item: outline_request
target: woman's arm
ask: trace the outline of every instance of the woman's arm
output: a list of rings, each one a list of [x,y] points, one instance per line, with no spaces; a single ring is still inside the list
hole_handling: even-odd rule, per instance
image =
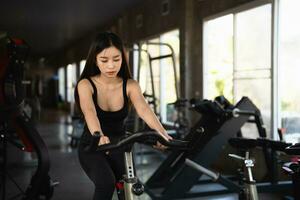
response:
[[[84,116],[87,126],[91,134],[96,133],[94,132],[99,131],[101,136],[104,136],[104,133],[102,131],[97,114],[93,100],[92,96],[93,94],[93,89],[90,83],[87,79],[82,79],[78,84],[78,92],[80,104],[80,107]],[[106,137],[100,137],[99,145],[100,144],[110,143],[109,142],[109,138],[105,136]]]
[[[141,89],[137,81],[132,80],[128,80],[128,87],[127,85],[128,91],[128,95],[136,110],[138,115],[143,119],[150,128],[155,130],[160,134],[167,140],[171,139],[173,138],[169,136],[164,128],[146,101],[141,91]]]

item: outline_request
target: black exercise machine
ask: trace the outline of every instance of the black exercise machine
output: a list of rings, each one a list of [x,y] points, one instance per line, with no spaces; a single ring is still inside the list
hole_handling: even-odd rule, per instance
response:
[[[266,138],[266,133],[260,111],[247,97],[243,97],[235,106],[231,105],[224,97],[218,97],[213,101],[204,100],[202,101],[191,101],[194,110],[201,114],[200,120],[192,127],[190,131],[183,140],[191,141],[191,149],[186,151],[180,151],[172,152],[162,163],[145,184],[147,193],[154,199],[189,198],[237,192],[240,190],[233,181],[224,177],[220,179],[213,179],[225,189],[211,191],[196,191],[191,188],[212,182],[205,180],[198,180],[204,174],[209,176],[208,171],[210,166],[218,157],[230,138],[240,135],[241,137],[240,128],[247,122],[251,122],[257,125],[259,137]],[[274,180],[258,186],[258,191],[269,191],[284,190],[291,187],[291,183],[279,183],[278,180]],[[274,173],[272,162],[274,158],[267,147],[263,149],[269,172]]]
[[[214,101],[202,100],[204,101],[191,101],[194,110],[201,114],[201,118],[191,129],[184,139],[190,142],[191,149],[186,151],[179,151],[173,152],[168,156],[145,184],[147,193],[154,199],[190,198],[202,196],[221,194],[231,192],[230,188],[222,191],[204,192],[192,192],[191,188],[199,183],[199,178],[204,174],[194,169],[186,163],[187,159],[196,163],[205,168],[208,168],[217,159],[228,139],[236,136],[242,126],[249,120],[249,116],[245,115],[241,115],[238,117],[233,117],[232,111],[235,107],[241,111],[245,110],[259,113],[258,108],[247,97],[243,97],[235,106],[219,98]],[[261,131],[262,137],[265,137],[265,133]]]

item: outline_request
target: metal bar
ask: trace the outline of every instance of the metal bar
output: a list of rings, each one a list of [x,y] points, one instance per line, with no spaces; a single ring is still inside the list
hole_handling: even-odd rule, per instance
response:
[[[134,168],[133,161],[132,152],[130,151],[131,152],[127,152],[123,153],[125,154],[125,162],[126,172],[127,178],[134,178],[135,176],[134,172]]]
[[[260,77],[247,77],[241,78],[235,77],[234,80],[252,80],[265,79],[269,79],[272,77],[270,76],[264,76]]]
[[[258,68],[250,68],[235,70],[232,72],[236,73],[241,72],[256,71],[270,71],[271,68],[260,68],[256,67]]]
[[[280,17],[279,9],[279,5],[280,1],[278,0],[272,0],[272,14],[271,21],[272,19],[271,36],[271,77],[272,75],[271,84],[271,111],[273,111],[271,114],[271,131],[270,129],[272,139],[278,139],[277,128],[282,126],[281,125],[280,121],[281,109],[281,101],[280,103],[281,96],[281,92],[279,88],[279,83],[281,79],[278,67],[279,65],[279,60],[278,55],[280,54],[279,49],[279,15]]]
[[[124,186],[125,199],[132,200],[134,199],[134,196],[131,190],[132,190],[132,183],[125,183]]]
[[[213,180],[214,181],[219,183],[229,189],[230,191],[239,193],[239,192],[243,190],[243,188],[232,181],[224,177],[223,177],[218,173],[212,171],[204,167],[193,161],[189,159],[186,159],[185,162],[186,164],[194,169],[195,169],[208,176],[212,178]]]
[[[171,54],[166,54],[168,55],[164,55],[155,57],[151,57],[151,61],[165,59],[163,58],[168,58],[174,56]]]
[[[137,79],[138,83],[140,79],[140,75],[141,61],[141,46],[139,42],[138,44],[138,64]]]
[[[154,84],[153,69],[151,60],[151,56],[149,54],[148,57],[150,62],[149,63],[150,68],[151,84],[153,99],[154,112],[157,116],[158,113],[157,112],[156,100],[155,96],[156,97]]]
[[[177,70],[175,56],[174,56],[175,54],[173,49],[171,46],[170,50],[171,48],[172,56],[173,67],[174,75],[175,89],[176,95],[176,99],[179,99],[180,95],[179,85],[178,87],[179,81],[177,79]]]
[[[291,190],[293,185],[292,182],[293,181],[283,181],[279,182],[275,183],[277,184],[268,183],[270,182],[264,183],[256,183],[257,188],[258,192],[274,192],[278,193],[279,192]]]
[[[185,162],[186,165],[198,171],[199,171],[204,174],[210,177],[215,181],[217,181],[219,177],[219,174],[212,171],[208,169],[203,167],[197,163],[189,159],[186,159]]]
[[[126,176],[124,180],[124,187],[125,199],[133,199],[134,197],[134,195],[132,191],[132,187],[136,179],[135,175],[134,168],[133,160],[132,151],[126,151],[124,152],[125,158],[125,164]]]

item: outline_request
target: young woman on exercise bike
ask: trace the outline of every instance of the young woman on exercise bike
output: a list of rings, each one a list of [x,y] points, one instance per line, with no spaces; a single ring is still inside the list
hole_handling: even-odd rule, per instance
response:
[[[129,104],[132,103],[138,114],[147,124],[150,128],[156,131],[166,140],[172,139],[167,133],[145,100],[143,96],[139,85],[136,81],[132,80],[127,62],[123,45],[121,40],[116,34],[109,32],[104,32],[97,35],[92,43],[89,51],[84,69],[76,86],[75,91],[75,100],[83,115],[86,123],[83,134],[80,140],[79,151],[79,160],[82,168],[95,185],[93,200],[107,200],[111,199],[115,188],[115,184],[120,180],[125,172],[124,161],[124,153],[116,151],[104,153],[94,152],[87,152],[82,149],[90,144],[95,137],[92,135],[100,135],[98,145],[106,144],[118,141],[121,137],[125,135],[124,120],[127,117]],[[163,148],[162,144],[157,144],[158,148]]]

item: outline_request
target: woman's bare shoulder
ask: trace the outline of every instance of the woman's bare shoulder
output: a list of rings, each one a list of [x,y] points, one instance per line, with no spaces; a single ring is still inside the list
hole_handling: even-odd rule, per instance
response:
[[[127,82],[127,86],[132,88],[139,87],[139,84],[136,80],[132,79],[128,79]]]
[[[139,91],[140,90],[140,86],[138,82],[136,80],[132,79],[128,79],[127,82],[127,87],[129,92],[132,91]]]
[[[93,91],[93,89],[91,85],[91,84],[88,79],[83,79],[79,81],[78,84],[78,91],[81,92],[79,91],[84,91],[88,90],[89,91]]]

